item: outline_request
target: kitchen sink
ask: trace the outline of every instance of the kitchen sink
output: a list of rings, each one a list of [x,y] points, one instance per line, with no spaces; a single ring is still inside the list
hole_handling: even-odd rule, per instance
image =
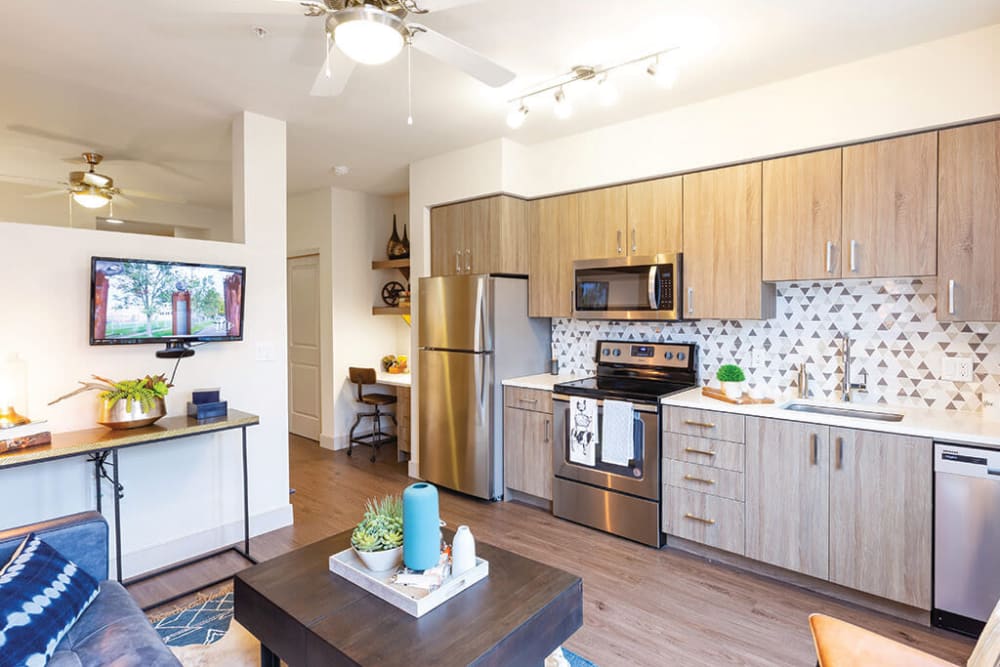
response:
[[[845,417],[892,422],[899,422],[903,420],[903,415],[895,413],[855,409],[830,405],[821,405],[793,402],[781,407],[785,410]]]

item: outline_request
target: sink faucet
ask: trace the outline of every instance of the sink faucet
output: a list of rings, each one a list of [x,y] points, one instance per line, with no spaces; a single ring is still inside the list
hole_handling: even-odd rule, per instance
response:
[[[861,382],[852,382],[852,364],[853,360],[852,349],[852,340],[849,334],[845,331],[840,334],[842,342],[843,366],[844,366],[843,377],[841,387],[841,397],[844,402],[851,402],[852,398],[852,391],[857,390],[863,392],[867,392],[867,372],[862,370],[861,374],[862,378]]]

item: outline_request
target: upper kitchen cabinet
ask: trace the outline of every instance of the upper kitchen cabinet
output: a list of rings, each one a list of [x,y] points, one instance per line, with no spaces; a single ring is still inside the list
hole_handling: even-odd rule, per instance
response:
[[[838,148],[765,161],[763,165],[763,257],[763,277],[764,281],[813,280],[840,276],[841,196],[842,150]]]
[[[666,253],[678,252],[682,249],[683,229],[683,178],[679,176],[660,179],[626,185],[627,199],[627,226],[625,230],[626,247],[621,255],[644,256]]]
[[[939,135],[938,282],[937,317],[939,321],[1000,321],[1000,223],[1000,120],[941,131]]]
[[[625,235],[627,211],[626,185],[582,192],[577,195],[579,199],[579,218],[576,233],[578,237],[578,249],[575,259],[598,259],[629,255]]]
[[[762,283],[762,170],[760,162],[689,174],[683,177],[683,238],[685,295],[684,316],[690,318],[736,319],[764,319],[773,316],[775,305],[774,286]]]
[[[576,257],[579,235],[578,225],[581,197],[577,193],[547,198],[532,202],[529,228],[532,241],[530,247],[529,317],[571,317],[574,285],[572,260]]]
[[[927,133],[845,147],[843,151],[843,193],[842,276],[861,278],[934,275],[936,271],[938,138],[936,132]]]
[[[487,198],[438,207],[431,210],[431,274],[436,276],[470,273],[494,273],[524,275],[528,274],[528,202],[507,195]]]

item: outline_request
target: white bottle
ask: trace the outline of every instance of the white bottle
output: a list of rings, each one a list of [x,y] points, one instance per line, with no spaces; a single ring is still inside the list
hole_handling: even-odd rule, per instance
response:
[[[452,546],[452,576],[458,576],[475,567],[476,562],[475,545],[475,540],[468,526],[460,524],[455,535]]]

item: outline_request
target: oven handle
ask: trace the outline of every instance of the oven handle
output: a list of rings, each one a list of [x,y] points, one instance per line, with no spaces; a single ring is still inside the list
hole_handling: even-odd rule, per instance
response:
[[[657,287],[658,267],[654,265],[649,267],[647,290],[650,310],[658,310],[659,306],[659,301],[657,293]]]
[[[635,412],[653,413],[657,413],[657,406],[649,404],[633,403],[633,408]],[[558,394],[554,394],[552,400],[555,402],[560,402],[568,404],[572,398],[584,398],[582,397],[573,397],[568,395]],[[604,402],[603,399],[597,399],[597,404],[599,408],[603,407]]]

